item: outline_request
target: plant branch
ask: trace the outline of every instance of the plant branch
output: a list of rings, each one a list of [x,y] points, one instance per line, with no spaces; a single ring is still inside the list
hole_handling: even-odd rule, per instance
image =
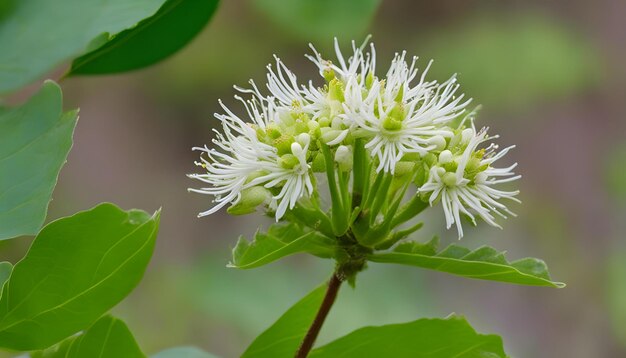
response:
[[[329,312],[337,296],[341,284],[344,280],[335,272],[329,281],[326,293],[322,303],[314,320],[306,334],[298,350],[295,355],[296,358],[306,358],[311,350],[316,339]]]

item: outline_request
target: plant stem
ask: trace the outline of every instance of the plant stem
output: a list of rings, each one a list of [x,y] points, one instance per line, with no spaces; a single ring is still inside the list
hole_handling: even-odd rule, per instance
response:
[[[334,273],[329,282],[325,296],[315,318],[305,336],[298,350],[295,355],[296,358],[306,358],[312,348],[315,341],[330,310],[337,296],[339,288],[343,280],[337,273]]]

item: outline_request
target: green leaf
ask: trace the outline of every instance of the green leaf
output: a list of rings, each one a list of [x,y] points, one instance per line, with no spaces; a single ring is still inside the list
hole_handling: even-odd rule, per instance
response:
[[[101,318],[83,334],[66,339],[58,345],[42,351],[35,352],[30,356],[33,358],[77,358],[88,357],[101,358],[110,357],[139,358],[147,357],[141,351],[136,342],[132,334],[124,322],[109,315]]]
[[[38,92],[26,103],[20,107],[0,110],[0,174],[0,226],[0,240],[23,235],[32,235],[37,233],[45,220],[48,205],[60,171],[72,145],[72,137],[77,119],[77,111],[62,113],[62,94],[60,88],[54,82],[46,81]],[[4,51],[0,51],[0,58]]]
[[[151,356],[151,358],[217,358],[217,356],[207,353],[197,348],[193,347],[189,347],[181,347],[171,348],[160,352]]]
[[[217,8],[218,0],[167,0],[156,14],[140,22],[137,26],[119,33],[103,46],[74,60],[69,75],[90,74],[103,74],[127,71],[149,66],[171,55],[183,47],[197,35],[205,26]]]
[[[2,290],[4,284],[8,279],[10,276],[13,266],[11,263],[7,262],[0,262],[0,296],[1,298]]]
[[[165,0],[68,0],[60,1],[38,0],[17,0],[6,10],[0,23],[0,87],[0,93],[7,92],[17,89],[41,77],[63,62],[91,50],[98,44],[102,44],[111,37],[107,34],[116,34],[135,25],[141,20],[154,14]]]
[[[296,36],[300,38],[309,40],[313,39],[326,42],[334,36],[340,36],[345,40],[353,39],[357,40],[363,37],[368,26],[373,18],[381,0],[344,0],[340,1],[326,0],[293,0],[289,1],[277,0],[253,0],[255,7],[278,26],[285,30],[283,33],[288,36]]]
[[[335,249],[335,241],[314,231],[310,231],[297,224],[292,222],[287,224],[275,224],[271,226],[266,233],[260,232],[256,232],[254,241],[250,243],[241,236],[233,250],[232,262],[228,266],[243,269],[259,267],[277,260],[283,257],[298,253],[307,252],[317,256],[327,258],[333,256]]]
[[[323,300],[326,289],[326,285],[322,285],[312,291],[290,308],[271,326],[254,340],[246,350],[240,358],[259,358],[290,357],[294,355],[314,319],[317,312]]]
[[[453,316],[446,319],[422,319],[407,323],[362,328],[319,348],[313,350],[309,358],[328,358],[353,357],[366,358],[371,357],[418,358],[422,357],[435,358],[441,358],[508,357],[504,351],[502,340],[499,336],[478,334],[463,317]]]
[[[524,285],[545,286],[561,288],[566,284],[551,281],[546,264],[541,260],[533,258],[526,258],[511,262],[506,261],[505,252],[499,252],[489,246],[484,246],[472,251],[466,248],[453,244],[437,253],[438,240],[433,238],[427,245],[414,242],[406,242],[397,246],[393,252],[368,255],[368,260],[380,263],[389,263],[409,265],[453,274],[470,278],[497,281]]]
[[[37,236],[25,257],[15,265],[0,301],[0,346],[17,350],[32,350],[45,348],[87,327],[123,299],[140,281],[152,254],[159,223],[159,212],[152,216],[140,210],[123,211],[112,204],[104,203],[94,208],[53,222],[44,227]]]

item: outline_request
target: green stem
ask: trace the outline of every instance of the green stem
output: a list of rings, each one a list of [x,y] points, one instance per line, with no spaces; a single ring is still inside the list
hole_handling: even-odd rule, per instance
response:
[[[343,281],[341,277],[335,272],[329,281],[326,293],[321,305],[315,318],[295,355],[296,358],[306,358],[311,350],[326,318],[332,306],[336,299],[340,286]]]

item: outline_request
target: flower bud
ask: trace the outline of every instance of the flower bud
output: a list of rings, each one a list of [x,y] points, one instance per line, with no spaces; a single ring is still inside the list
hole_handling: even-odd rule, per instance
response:
[[[343,131],[339,130],[331,129],[327,127],[322,129],[322,134],[320,138],[323,143],[328,143],[336,139],[342,132]]]
[[[338,164],[339,169],[343,171],[351,171],[353,164],[353,155],[351,146],[340,145],[337,149],[335,155],[335,160]]]
[[[299,161],[295,154],[283,154],[278,160],[278,164],[282,167],[286,169],[291,169],[295,167],[295,166],[299,164]],[[298,145],[297,143],[293,143],[294,145]]]
[[[262,186],[255,186],[250,188],[244,189],[241,193],[241,197],[239,201],[235,204],[231,206],[227,209],[227,212],[233,215],[242,215],[251,213],[255,211],[256,207],[260,205],[270,198],[271,194],[268,189],[267,189]]]
[[[454,186],[458,183],[457,182],[456,174],[451,172],[447,172],[443,175],[442,180],[442,181],[445,185],[450,186]]]
[[[434,150],[440,151],[446,148],[447,143],[444,137],[440,135],[437,135],[432,137],[427,140],[428,144],[433,145],[435,146]]]
[[[284,134],[274,140],[272,144],[277,150],[277,154],[280,155],[286,154],[291,152],[291,143],[293,143],[294,139],[293,137],[285,134]]]
[[[475,134],[474,130],[471,128],[465,128],[461,133],[461,142],[462,144],[466,144],[469,143],[470,140]]]
[[[310,135],[307,133],[300,133],[296,138],[297,143],[299,143],[302,147],[306,147],[310,142]]]
[[[438,160],[439,164],[446,164],[452,162],[453,158],[451,151],[447,150],[445,150],[440,153],[439,158]]]
[[[296,156],[300,156],[303,154],[304,150],[300,143],[296,142],[295,142],[291,144],[291,152]]]

